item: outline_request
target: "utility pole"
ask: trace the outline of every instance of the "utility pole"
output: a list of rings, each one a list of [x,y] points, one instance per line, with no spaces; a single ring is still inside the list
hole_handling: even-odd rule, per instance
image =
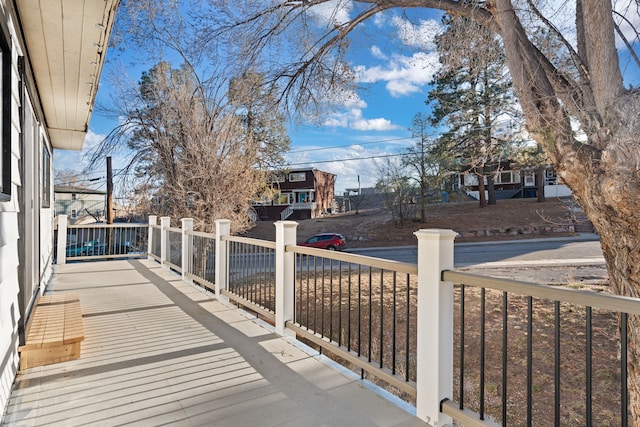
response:
[[[109,155],[106,159],[107,181],[107,198],[106,215],[106,220],[107,224],[113,224],[113,183],[112,164],[112,160]]]

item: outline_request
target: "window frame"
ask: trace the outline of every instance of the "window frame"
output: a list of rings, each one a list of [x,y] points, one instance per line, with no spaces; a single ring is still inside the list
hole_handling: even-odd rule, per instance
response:
[[[42,208],[51,208],[51,172],[52,168],[51,161],[51,154],[47,146],[45,139],[41,137],[42,156],[41,175],[42,182],[41,183],[41,198]]]
[[[306,172],[293,172],[289,174],[289,182],[302,182],[306,181]]]
[[[0,67],[1,73],[0,80],[2,99],[2,105],[0,111],[0,117],[2,129],[0,136],[0,202],[11,200],[12,180],[12,161],[11,120],[12,98],[12,87],[11,83],[12,71],[12,57],[10,39],[4,20],[0,28]]]

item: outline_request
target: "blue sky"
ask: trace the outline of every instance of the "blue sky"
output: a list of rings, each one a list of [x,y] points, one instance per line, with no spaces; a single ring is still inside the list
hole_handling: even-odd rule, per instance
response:
[[[292,168],[313,167],[337,174],[336,189],[338,193],[347,188],[357,188],[359,179],[362,187],[374,186],[377,176],[376,159],[401,152],[413,142],[409,128],[415,113],[428,112],[425,102],[429,89],[429,84],[439,65],[432,38],[440,31],[440,12],[427,9],[408,9],[401,12],[396,10],[380,14],[362,26],[353,35],[348,57],[352,67],[356,71],[361,89],[350,95],[342,107],[322,119],[319,124],[290,126],[291,150],[286,157]],[[107,76],[124,68],[132,81],[138,81],[142,71],[149,69],[152,64],[136,63],[126,54],[115,60],[113,52],[108,52],[97,100],[98,105],[109,102],[109,89]],[[103,116],[99,111],[94,111],[85,145],[85,151],[104,137],[117,123],[115,118]],[[86,160],[80,152],[56,151],[54,158],[55,169],[82,170]],[[346,19],[352,10],[347,6],[337,15],[332,13],[333,2],[315,10],[316,18],[321,21]],[[629,69],[626,74],[628,83],[637,85],[640,80],[636,69]],[[562,7],[560,11],[571,17],[572,10],[567,1],[556,0]],[[104,167],[93,172],[87,177],[104,177]],[[114,156],[114,169],[122,166],[122,159]],[[562,20],[562,14],[554,11],[553,16]]]
[[[351,47],[349,60],[357,73],[362,89],[350,96],[352,101],[324,119],[321,123],[313,125],[289,125],[289,133],[291,140],[291,152],[285,156],[292,168],[313,167],[337,174],[336,190],[340,192],[347,188],[358,187],[358,176],[363,187],[374,186],[376,179],[376,160],[371,158],[400,152],[411,144],[410,123],[416,113],[426,111],[425,101],[428,91],[428,84],[437,68],[437,54],[428,52],[433,50],[432,39],[439,29],[440,15],[437,11],[420,10],[407,17],[401,17],[396,13],[387,13],[364,26],[355,37]],[[81,170],[86,163],[85,153],[108,133],[117,123],[116,118],[103,116],[97,108],[92,115],[84,152],[56,151],[54,159],[56,169]],[[126,63],[120,58],[116,61],[112,52],[108,51],[97,99],[97,105],[109,102],[108,76]],[[132,80],[137,81],[142,71],[150,67],[139,64],[133,67],[129,61],[126,70]],[[86,177],[105,177],[103,166]],[[118,169],[123,163],[121,159],[114,157],[114,168]],[[344,159],[370,158],[362,160],[344,160]],[[387,33],[390,37],[379,37]]]

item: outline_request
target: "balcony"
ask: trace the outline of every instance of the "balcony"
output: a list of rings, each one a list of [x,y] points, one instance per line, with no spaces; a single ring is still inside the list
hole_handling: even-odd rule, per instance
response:
[[[160,423],[164,422],[233,425],[257,424],[336,425],[446,425],[456,421],[466,425],[599,425],[606,424],[629,425],[627,316],[640,314],[638,299],[473,275],[453,270],[453,233],[446,230],[418,230],[418,265],[296,246],[295,222],[276,223],[276,242],[230,236],[228,221],[218,220],[215,234],[192,231],[192,219],[181,219],[181,228],[171,226],[169,217],[151,217],[148,225],[127,225],[117,232],[107,225],[60,227],[56,276],[49,292],[78,292],[82,303],[86,337],[80,360],[23,371],[12,396],[6,420],[9,425]],[[66,256],[64,235],[94,241],[111,236],[100,253]],[[91,262],[93,257],[111,259],[103,263]]]
[[[423,425],[412,415],[363,385],[359,377],[331,368],[318,353],[309,354],[293,340],[277,336],[271,327],[248,316],[246,312],[222,303],[155,262],[144,259],[76,263],[57,266],[51,292],[79,292],[82,306],[86,338],[82,345],[82,355],[78,360],[24,370],[18,377],[3,425],[39,426],[62,425],[211,425],[232,426],[255,425]]]

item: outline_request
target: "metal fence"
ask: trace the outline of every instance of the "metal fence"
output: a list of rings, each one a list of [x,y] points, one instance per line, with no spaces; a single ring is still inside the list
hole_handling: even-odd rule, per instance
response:
[[[132,257],[147,257],[148,224],[116,223],[118,224],[110,224],[70,225],[66,227],[64,246],[65,258],[69,260],[105,259]]]
[[[215,236],[214,234],[191,231],[186,232],[190,240],[190,261],[187,265],[185,275],[199,284],[211,290],[214,288],[215,280],[215,259],[216,255],[215,248]]]
[[[228,285],[224,288],[228,291],[223,293],[231,299],[259,313],[268,319],[273,320],[275,311],[275,243],[254,239],[228,236],[223,239],[227,243],[228,259]]]
[[[416,347],[417,265],[409,264],[345,253],[332,252],[311,248],[296,246],[289,249],[296,253],[296,276],[293,323],[289,326],[304,338],[325,350],[338,354],[353,366],[360,369],[363,376],[367,373],[388,383],[410,396],[415,397]]]
[[[334,353],[341,363],[376,382],[383,381],[407,400],[415,402],[417,417],[440,426],[455,420],[465,425],[628,425],[629,405],[627,382],[631,357],[627,342],[630,315],[640,315],[640,300],[601,293],[538,285],[453,271],[453,233],[446,230],[422,230],[418,231],[418,264],[409,264],[358,255],[296,246],[295,222],[276,222],[276,243],[230,236],[228,225],[215,235],[170,228],[166,217],[157,237],[155,217],[148,227],[152,232],[151,248],[161,241],[168,242],[160,260],[205,286],[273,322],[277,333],[284,335],[287,328],[321,351]],[[182,249],[183,240],[190,247]]]
[[[149,250],[150,251],[148,255],[159,261],[161,259],[162,251],[161,245],[162,239],[161,241],[162,228],[158,225],[153,224],[149,226],[150,231],[151,243]]]
[[[165,228],[166,237],[165,242],[166,259],[163,261],[173,269],[179,272],[182,272],[182,230],[179,228]]]
[[[640,314],[640,304],[634,299],[586,291],[553,287],[450,271],[444,271],[443,280],[458,283],[456,292],[455,387],[453,400],[443,405],[444,411],[455,418],[467,410],[477,413],[479,419],[498,419],[502,425],[628,425],[628,407],[627,382],[628,367],[627,321],[629,314]]]

